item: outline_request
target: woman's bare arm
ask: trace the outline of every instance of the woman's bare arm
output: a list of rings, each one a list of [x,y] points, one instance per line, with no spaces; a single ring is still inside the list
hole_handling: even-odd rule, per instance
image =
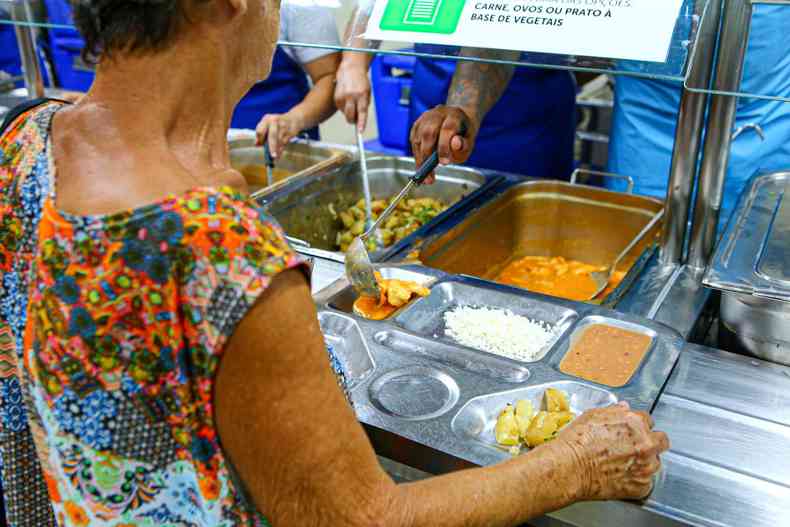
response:
[[[341,57],[340,53],[331,53],[307,63],[303,67],[311,79],[313,86],[301,103],[292,108],[288,113],[292,113],[302,122],[302,129],[309,129],[320,124],[333,115],[336,110],[334,102],[334,89],[337,69],[339,65]]]
[[[281,273],[236,329],[221,361],[215,393],[216,419],[223,448],[242,477],[257,507],[276,525],[297,525],[487,527],[517,525],[535,516],[566,505],[587,494],[590,467],[585,468],[572,441],[556,441],[496,467],[469,470],[406,485],[396,485],[380,467],[368,439],[338,386],[329,366],[315,310],[306,280],[298,270]]]
[[[301,132],[315,127],[333,115],[336,110],[334,102],[334,94],[336,73],[340,59],[340,53],[331,53],[307,63],[303,67],[312,80],[313,85],[302,101],[284,114],[270,114],[264,115],[256,127],[256,133],[259,145],[268,140],[270,149],[275,158],[279,158],[289,142]]]

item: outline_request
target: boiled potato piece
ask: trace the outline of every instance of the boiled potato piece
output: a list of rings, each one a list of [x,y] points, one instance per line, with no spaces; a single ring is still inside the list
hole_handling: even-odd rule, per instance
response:
[[[355,218],[359,220],[364,220],[366,215],[364,209],[356,206],[349,209],[349,213]]]
[[[530,424],[535,414],[535,412],[531,401],[525,400],[520,400],[516,403],[515,412],[515,417],[519,430],[519,434],[522,438],[525,437]]]
[[[530,447],[534,447],[540,445],[553,438],[558,429],[558,421],[551,417],[551,413],[544,411],[540,411],[533,419],[527,431],[525,438],[526,444]]]
[[[339,216],[345,228],[348,229],[354,224],[355,220],[351,213],[347,212],[340,212]]]
[[[570,406],[567,394],[560,390],[553,388],[548,388],[544,394],[544,407],[547,412],[566,412],[570,411]]]
[[[558,431],[567,425],[575,418],[575,414],[571,412],[567,411],[561,411],[559,412],[554,412],[549,414],[554,421],[556,422]]]
[[[401,201],[392,215],[384,222],[383,227],[392,233],[381,237],[382,244],[386,247],[390,246],[406,237],[436,216],[447,208],[440,201],[430,198],[412,198]],[[360,200],[347,209],[336,215],[341,224],[343,233],[353,229],[355,236],[360,234],[359,229],[359,222],[365,223],[366,218],[364,204],[364,199]],[[375,221],[381,213],[392,200],[377,199],[371,203],[372,216]],[[342,248],[343,244],[339,238],[336,243]],[[350,241],[344,245],[349,245]]]
[[[494,430],[497,443],[504,446],[516,446],[520,444],[519,435],[519,429],[516,420],[514,407],[508,404],[498,417]]]

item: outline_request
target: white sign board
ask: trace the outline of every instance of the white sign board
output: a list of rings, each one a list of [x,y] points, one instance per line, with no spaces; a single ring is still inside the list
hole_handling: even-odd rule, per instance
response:
[[[657,62],[665,62],[683,0],[389,0],[376,0],[365,35],[367,39],[511,50]]]

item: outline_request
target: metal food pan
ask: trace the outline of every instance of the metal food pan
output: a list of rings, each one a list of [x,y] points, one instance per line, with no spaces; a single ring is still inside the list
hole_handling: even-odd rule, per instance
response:
[[[396,317],[395,323],[412,332],[456,345],[462,346],[445,332],[444,314],[462,306],[497,308],[510,311],[517,315],[523,316],[535,321],[540,321],[551,327],[554,335],[541,352],[539,358],[532,362],[537,362],[543,359],[578,318],[577,312],[564,306],[540,300],[534,297],[521,295],[517,289],[487,287],[484,282],[476,285],[451,279],[433,286],[430,296],[419,299],[408,306]],[[485,350],[476,351],[489,355]]]
[[[239,170],[245,176],[253,198],[257,198],[265,192],[270,192],[283,186],[285,182],[295,178],[308,177],[319,172],[333,168],[349,161],[351,157],[349,153],[339,149],[325,146],[306,140],[295,140],[288,144],[282,156],[276,160],[274,173],[275,184],[267,188],[267,178],[263,147],[248,144],[249,140],[242,139],[232,142],[229,150],[231,165],[234,169]]]
[[[426,265],[453,274],[469,275],[492,281],[509,262],[524,256],[560,256],[596,265],[611,265],[616,258],[663,207],[663,202],[650,198],[613,192],[598,188],[555,181],[530,181],[513,186],[483,207],[473,212],[457,225],[424,241],[420,249],[419,260]],[[600,301],[603,305],[613,306],[641,270],[653,250],[663,224],[659,221],[624,259],[618,270],[629,270],[621,286]]]
[[[356,161],[320,173],[312,177],[288,182],[276,191],[260,196],[260,201],[271,215],[276,218],[289,236],[302,240],[312,247],[337,252],[335,243],[337,235],[343,228],[337,214],[358,202],[363,196],[360,162]],[[438,167],[436,183],[417,187],[410,196],[418,198],[427,197],[438,199],[451,207],[411,235],[418,236],[453,212],[461,200],[474,195],[498,181],[498,177],[490,177],[479,171],[461,167]],[[406,184],[416,169],[414,159],[379,157],[368,160],[368,173],[372,197],[376,199],[387,199],[397,194]],[[393,253],[407,241],[410,237],[370,256],[380,261]],[[337,257],[342,260],[342,253],[337,253]]]
[[[529,400],[537,412],[542,408],[543,395],[548,388],[560,389],[568,395],[571,411],[577,415],[591,409],[609,406],[618,402],[618,398],[611,391],[580,382],[568,381],[558,381],[475,397],[467,402],[457,413],[450,424],[453,433],[466,440],[482,444],[486,448],[507,452],[508,448],[498,444],[495,438],[494,429],[498,417],[507,404],[514,404],[520,400]]]

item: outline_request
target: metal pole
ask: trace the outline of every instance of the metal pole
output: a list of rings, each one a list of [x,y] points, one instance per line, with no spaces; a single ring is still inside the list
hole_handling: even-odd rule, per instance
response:
[[[34,28],[28,24],[34,20],[29,2],[25,0],[18,0],[11,3],[11,16],[13,21],[22,25],[14,24],[15,32],[21,58],[25,85],[28,97],[35,98],[44,97],[44,86],[36,50]]]
[[[715,244],[725,178],[730,151],[738,99],[734,96],[712,95],[708,120],[691,236],[689,251],[689,265],[697,269],[702,269],[706,267]],[[738,91],[741,82],[745,55],[748,44],[751,23],[752,7],[750,0],[726,0],[718,54],[715,87],[717,91],[728,92]]]
[[[665,217],[660,248],[660,262],[665,265],[681,264],[694,184],[697,173],[698,161],[702,137],[704,114],[710,96],[706,93],[691,92],[683,88],[677,122],[668,189],[665,205]],[[722,0],[711,0],[696,39],[688,80],[689,86],[709,88],[711,79],[716,45],[720,22]],[[697,9],[706,2],[698,2]]]

